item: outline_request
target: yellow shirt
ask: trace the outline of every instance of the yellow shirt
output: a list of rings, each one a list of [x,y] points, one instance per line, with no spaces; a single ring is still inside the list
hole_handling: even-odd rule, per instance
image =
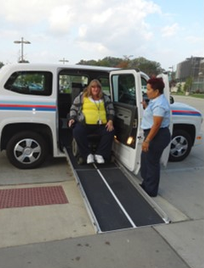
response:
[[[104,103],[104,101],[103,100],[99,100],[95,101],[90,97],[89,98],[85,97],[84,96],[83,102],[83,106],[82,110],[85,117],[85,120],[86,124],[92,124],[90,125],[97,124],[98,124],[100,119],[101,124],[105,124],[107,123],[106,114]]]

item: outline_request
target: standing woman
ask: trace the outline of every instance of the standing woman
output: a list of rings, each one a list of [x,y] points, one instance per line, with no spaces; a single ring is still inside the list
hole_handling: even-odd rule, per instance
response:
[[[171,137],[169,129],[170,121],[170,107],[168,102],[163,93],[165,85],[161,78],[152,78],[147,81],[147,96],[150,101],[146,108],[145,108],[141,126],[144,131],[144,140],[142,144],[141,163],[141,175],[143,179],[141,186],[150,197],[156,197],[158,193],[159,184],[160,180],[160,159],[163,152],[170,142]]]
[[[102,92],[102,87],[100,82],[96,78],[89,83],[89,84],[86,90],[78,95],[75,99],[71,107],[70,112],[70,118],[68,124],[70,128],[74,123],[73,131],[73,135],[78,145],[81,155],[88,165],[96,161],[97,163],[101,164],[105,162],[105,160],[110,160],[112,144],[114,136],[114,129],[113,122],[115,113],[113,105],[109,97]],[[91,134],[96,134],[100,136],[100,140],[98,145],[96,149],[95,155],[93,155],[89,146],[88,140],[87,136]]]

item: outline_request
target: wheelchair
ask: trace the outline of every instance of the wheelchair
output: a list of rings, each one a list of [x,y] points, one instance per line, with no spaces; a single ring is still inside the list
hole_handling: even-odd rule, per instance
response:
[[[72,150],[72,153],[75,158],[76,158],[77,162],[77,164],[82,165],[82,164],[86,164],[86,160],[84,159],[83,158],[80,153],[76,140],[73,137],[71,146]],[[95,134],[90,134],[92,135],[88,135],[88,145],[91,149],[92,154],[95,154],[96,150],[97,147],[99,142],[100,142],[100,136]]]

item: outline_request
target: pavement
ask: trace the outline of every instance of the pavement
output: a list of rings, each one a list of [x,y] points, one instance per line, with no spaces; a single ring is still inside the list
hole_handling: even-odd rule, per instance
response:
[[[83,196],[76,182],[71,169],[65,159],[50,159],[40,168],[33,170],[20,170],[10,165],[4,152],[0,152],[0,189],[21,188],[43,186],[62,186],[69,202],[67,204],[0,209],[0,267],[5,268],[85,268],[110,268],[114,267],[121,268],[204,268],[204,178],[203,174],[204,168],[204,144],[194,148],[187,159],[179,163],[168,163],[167,168],[162,168],[159,196],[152,199],[169,217],[172,223],[97,234],[83,199]]]

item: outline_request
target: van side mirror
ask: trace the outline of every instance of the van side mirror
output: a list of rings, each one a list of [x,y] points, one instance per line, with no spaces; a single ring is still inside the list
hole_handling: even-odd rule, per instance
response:
[[[174,103],[174,99],[173,96],[170,96],[170,104],[173,104]]]

